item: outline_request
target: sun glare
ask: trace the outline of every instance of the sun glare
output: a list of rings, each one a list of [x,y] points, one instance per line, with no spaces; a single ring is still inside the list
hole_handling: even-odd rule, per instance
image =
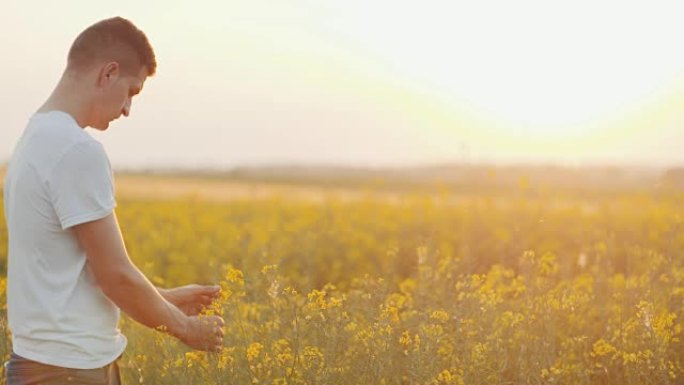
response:
[[[637,110],[679,73],[682,60],[675,62],[666,59],[672,48],[656,37],[668,33],[676,23],[672,15],[659,15],[656,23],[657,7],[620,5],[621,14],[612,14],[617,3],[607,2],[591,5],[581,1],[563,5],[541,1],[447,3],[428,1],[418,7],[380,1],[369,5],[350,2],[366,9],[364,13],[347,3],[339,9],[347,11],[334,21],[338,30],[358,41],[370,52],[382,59],[391,70],[408,82],[454,104],[467,102],[472,113],[515,136],[539,136],[556,139],[582,137],[594,130],[599,122]],[[643,37],[645,23],[651,32],[650,37]]]
[[[158,149],[159,163],[200,159],[196,162],[235,164],[246,160],[298,159],[383,164],[447,161],[464,158],[461,153],[477,154],[482,160],[507,159],[600,156],[610,151],[635,159],[644,157],[640,146],[644,139],[652,141],[652,158],[677,157],[676,149],[665,155],[660,143],[681,141],[684,134],[674,128],[684,126],[684,53],[676,37],[684,35],[684,3],[669,0],[655,1],[578,0],[571,2],[483,0],[479,1],[313,0],[206,0],[200,7],[195,2],[173,1],[162,7],[125,0],[114,11],[129,17],[149,33],[158,55],[161,70],[136,104],[135,118],[116,122],[123,128],[103,138],[115,162],[142,162],[149,157],[148,151],[131,152],[129,132],[145,131],[150,141],[163,134],[168,145]],[[15,95],[8,106],[6,126],[21,127],[47,84],[55,82],[68,43],[81,26],[115,12],[82,0],[79,11],[62,15],[59,23],[47,16],[63,11],[55,2],[36,15],[31,1],[11,2],[5,7],[6,23],[0,23],[0,39],[14,55],[0,84]],[[0,133],[0,159],[8,155],[20,129]],[[203,127],[194,143],[181,134],[184,126]],[[203,135],[217,135],[224,140],[203,143]],[[316,142],[303,154],[298,147],[303,142]],[[234,129],[239,127],[243,143],[237,145]],[[56,31],[46,37],[37,25]],[[177,133],[171,146],[169,132]],[[45,49],[29,49],[42,43]],[[10,37],[27,36],[20,42]]]

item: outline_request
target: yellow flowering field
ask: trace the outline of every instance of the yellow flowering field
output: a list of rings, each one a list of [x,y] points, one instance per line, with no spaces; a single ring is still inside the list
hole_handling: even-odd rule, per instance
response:
[[[161,332],[145,329],[126,317],[121,325],[130,342],[121,363],[125,384],[638,384],[684,384],[684,343],[681,336],[684,319],[684,194],[663,191],[546,193],[520,190],[456,198],[447,191],[402,195],[390,200],[361,193],[353,199],[307,199],[297,195],[242,197],[223,201],[183,197],[156,199],[141,196],[120,198],[117,211],[130,256],[157,286],[168,287],[190,283],[221,284],[221,297],[204,313],[224,315],[226,342],[221,353],[194,353]],[[11,349],[3,307],[0,353],[5,359]],[[0,221],[0,268],[6,267],[6,227]],[[0,283],[4,305],[4,279]]]

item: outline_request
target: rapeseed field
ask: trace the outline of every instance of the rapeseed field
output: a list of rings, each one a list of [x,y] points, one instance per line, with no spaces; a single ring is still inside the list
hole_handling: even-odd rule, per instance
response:
[[[147,329],[124,317],[121,326],[130,341],[121,363],[125,384],[440,384],[684,384],[684,343],[681,336],[684,317],[684,195],[674,192],[568,193],[564,194],[512,191],[492,197],[478,195],[465,199],[452,199],[447,192],[412,194],[390,201],[374,198],[313,201],[285,196],[217,202],[190,198],[161,199],[120,198],[117,212],[130,257],[159,288],[195,283],[222,285],[221,297],[205,313],[222,315],[226,319],[224,348],[220,353],[195,353],[162,332]],[[0,356],[6,360],[10,346],[5,314],[3,278]],[[6,267],[6,226],[0,221],[0,267]]]

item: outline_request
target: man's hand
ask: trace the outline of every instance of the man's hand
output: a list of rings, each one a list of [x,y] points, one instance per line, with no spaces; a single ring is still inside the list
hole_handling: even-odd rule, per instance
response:
[[[193,316],[188,318],[187,324],[183,334],[178,337],[182,342],[191,348],[198,350],[213,352],[219,352],[223,346],[224,330],[223,332],[224,321],[221,317],[215,316]]]
[[[168,301],[177,307],[188,316],[197,316],[203,309],[208,306],[219,296],[220,286],[207,286],[192,284],[184,286],[168,289],[164,289],[158,288],[159,293]]]

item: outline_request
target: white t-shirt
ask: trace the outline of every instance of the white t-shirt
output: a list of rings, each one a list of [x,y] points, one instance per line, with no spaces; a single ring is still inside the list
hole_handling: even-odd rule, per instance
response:
[[[12,333],[14,352],[23,357],[47,364],[70,368],[89,369],[101,367],[113,361],[125,350],[127,340],[118,328],[120,310],[104,294],[96,283],[86,261],[86,257],[70,227],[105,217],[113,212],[115,205],[111,166],[102,145],[81,128],[69,114],[59,111],[34,114],[17,144],[9,165],[4,186],[4,202],[9,238],[7,296],[9,326]]]

